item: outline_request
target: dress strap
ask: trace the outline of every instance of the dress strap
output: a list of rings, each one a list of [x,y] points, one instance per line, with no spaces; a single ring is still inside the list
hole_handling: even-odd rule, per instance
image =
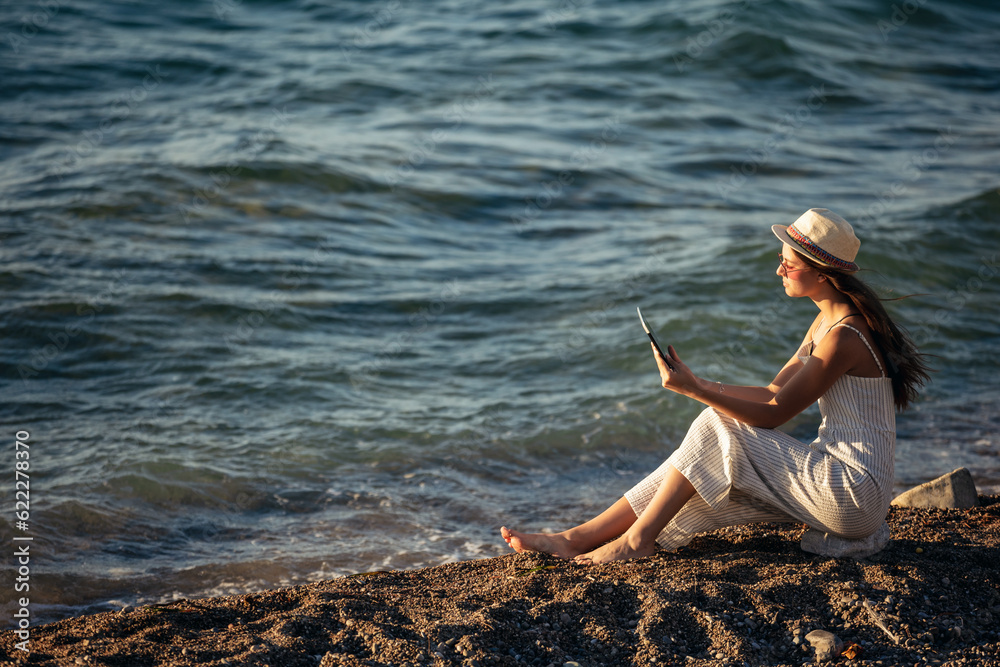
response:
[[[856,332],[869,350],[872,356],[879,368],[883,379],[886,375],[881,363],[867,339],[859,330],[848,324],[844,323],[837,323],[831,329],[835,327],[846,327]]]
[[[860,314],[858,313],[849,313],[832,324],[828,329],[828,331],[836,326],[844,320],[848,318]],[[856,329],[853,330],[857,331]],[[825,316],[824,319],[825,321]]]
[[[859,314],[860,313],[849,313],[835,322],[827,329],[827,333],[834,328],[841,322],[849,317]],[[821,329],[822,329],[826,319],[825,314],[814,331],[814,336]],[[810,340],[809,347],[809,354],[804,356],[811,356],[815,348],[815,340],[814,338]]]

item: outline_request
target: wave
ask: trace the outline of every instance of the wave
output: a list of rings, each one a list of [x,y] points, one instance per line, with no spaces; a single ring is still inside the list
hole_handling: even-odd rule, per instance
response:
[[[242,184],[255,184],[264,183],[309,188],[325,193],[363,193],[386,190],[386,188],[357,173],[350,173],[337,169],[329,164],[263,160],[250,162],[241,164],[233,177],[233,188],[238,190]],[[215,164],[187,170],[195,176],[195,182],[211,183],[210,179],[219,173],[227,174],[234,170],[228,168],[226,164]]]
[[[977,244],[988,246],[992,244],[987,240],[984,244],[982,234],[993,235],[1000,238],[1000,230],[995,222],[1000,216],[1000,188],[987,190],[945,206],[933,208],[927,211],[927,216],[933,219],[949,219],[959,224],[980,223],[986,224],[976,226]]]

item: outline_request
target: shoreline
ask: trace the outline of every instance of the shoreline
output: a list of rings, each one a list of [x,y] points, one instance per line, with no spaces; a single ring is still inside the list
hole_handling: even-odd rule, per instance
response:
[[[16,631],[3,630],[0,658],[12,665],[267,665],[276,666],[459,665],[647,665],[801,664],[814,661],[815,653],[804,636],[816,628],[831,631],[860,654],[847,664],[1000,664],[1000,495],[979,496],[981,507],[959,510],[890,507],[891,543],[881,552],[863,560],[814,556],[799,549],[802,524],[760,524],[727,528],[697,538],[685,548],[633,561],[585,567],[540,554],[515,554],[412,570],[367,573],[260,593],[174,602],[71,618],[31,628],[28,653],[15,649]]]

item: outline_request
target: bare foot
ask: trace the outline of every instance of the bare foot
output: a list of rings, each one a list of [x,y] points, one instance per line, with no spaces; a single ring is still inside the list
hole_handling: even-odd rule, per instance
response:
[[[575,547],[572,542],[561,533],[557,534],[537,533],[524,533],[501,527],[501,534],[504,540],[518,553],[529,552],[538,552],[550,554],[565,559],[572,558],[582,553],[582,549]]]
[[[655,552],[655,545],[644,546],[640,545],[634,546],[630,543],[627,535],[622,535],[616,539],[587,553],[576,556],[573,560],[580,564],[596,564],[622,560],[627,560],[649,556]]]

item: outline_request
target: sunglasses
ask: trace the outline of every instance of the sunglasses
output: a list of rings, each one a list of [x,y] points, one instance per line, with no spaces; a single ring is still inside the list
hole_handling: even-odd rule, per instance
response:
[[[803,267],[794,267],[787,264],[783,255],[780,251],[778,255],[781,268],[784,269],[785,274],[787,275],[793,272],[807,270],[811,268],[807,266]]]

